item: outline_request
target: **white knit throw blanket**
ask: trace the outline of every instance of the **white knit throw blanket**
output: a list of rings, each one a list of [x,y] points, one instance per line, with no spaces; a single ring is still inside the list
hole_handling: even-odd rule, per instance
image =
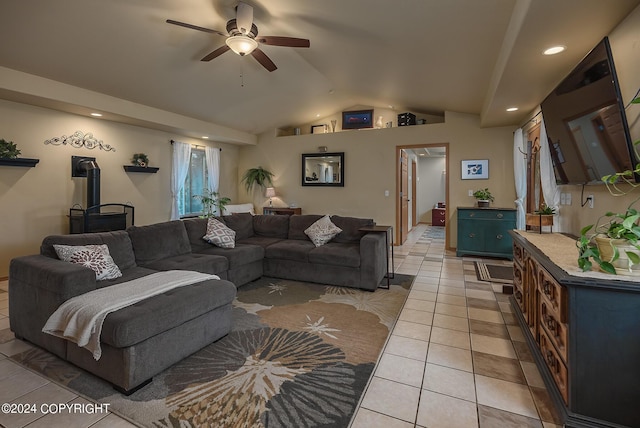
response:
[[[94,359],[99,361],[101,354],[100,337],[104,320],[109,313],[131,305],[145,299],[179,287],[189,285],[211,279],[221,279],[217,276],[190,271],[171,270],[152,274],[126,282],[91,291],[79,296],[74,297],[63,303],[49,318],[42,331],[49,334],[69,340],[92,352]]]

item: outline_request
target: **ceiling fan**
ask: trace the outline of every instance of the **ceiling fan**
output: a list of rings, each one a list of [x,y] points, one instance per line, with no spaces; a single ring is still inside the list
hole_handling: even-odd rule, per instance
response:
[[[201,59],[201,61],[210,61],[228,51],[231,50],[241,56],[250,54],[266,69],[271,72],[277,69],[276,65],[258,46],[262,44],[274,46],[295,47],[307,48],[311,45],[308,39],[278,36],[258,36],[258,28],[253,22],[253,7],[243,2],[239,2],[236,11],[236,18],[229,20],[226,26],[227,34],[220,31],[202,27],[178,21],[167,19],[166,22],[172,24],[209,33],[212,33],[227,37],[224,45],[213,51]]]

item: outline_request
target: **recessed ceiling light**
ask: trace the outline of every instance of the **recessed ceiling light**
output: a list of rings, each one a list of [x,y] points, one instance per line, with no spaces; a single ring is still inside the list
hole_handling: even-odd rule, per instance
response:
[[[209,137],[207,136],[203,136],[200,138],[205,139],[209,139]]]
[[[98,117],[102,117],[103,115],[99,113],[91,113],[91,116]]]
[[[553,46],[543,51],[543,54],[546,55],[552,55],[560,53],[566,50],[566,46],[560,45],[556,45],[558,46]]]
[[[506,111],[509,112],[517,111],[519,109],[516,107],[509,107],[511,108],[507,108]]]
[[[316,114],[316,117],[320,117],[320,114]]]

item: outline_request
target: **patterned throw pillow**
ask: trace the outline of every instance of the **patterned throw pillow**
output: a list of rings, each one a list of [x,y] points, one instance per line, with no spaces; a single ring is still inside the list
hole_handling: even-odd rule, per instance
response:
[[[310,226],[304,232],[311,240],[315,245],[317,247],[321,246],[327,243],[343,230],[331,222],[329,215],[325,215]]]
[[[202,238],[211,244],[215,245],[222,248],[235,248],[235,240],[236,232],[221,222],[213,218],[208,219],[206,235]]]
[[[97,245],[76,246],[60,245],[54,244],[53,246],[59,259],[76,264],[80,264],[93,270],[96,274],[96,280],[103,280],[119,278],[123,275],[120,270],[110,255],[107,244]]]

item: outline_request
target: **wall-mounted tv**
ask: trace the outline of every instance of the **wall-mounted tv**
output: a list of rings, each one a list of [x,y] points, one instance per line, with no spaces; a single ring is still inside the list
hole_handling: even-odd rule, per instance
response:
[[[549,141],[557,184],[602,184],[601,177],[633,168],[637,161],[634,153],[614,65],[609,40],[605,37],[545,99],[541,104],[541,108]]]

